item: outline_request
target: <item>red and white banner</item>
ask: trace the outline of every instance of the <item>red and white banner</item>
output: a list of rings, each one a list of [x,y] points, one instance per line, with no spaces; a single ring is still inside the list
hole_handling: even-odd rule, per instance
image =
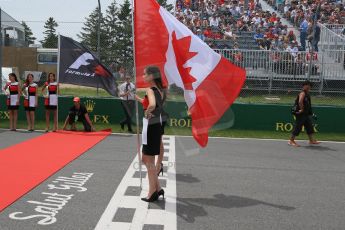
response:
[[[175,84],[184,89],[184,97],[192,117],[192,133],[197,142],[203,147],[207,146],[208,138],[208,131],[223,115],[237,97],[245,80],[245,70],[233,64],[226,59],[222,57],[214,51],[195,35],[184,25],[157,3],[156,0],[135,0],[134,13],[135,58],[137,75],[137,88],[147,87],[143,81],[143,71],[146,66],[151,65],[155,65],[159,67],[163,76],[163,80],[165,84]]]

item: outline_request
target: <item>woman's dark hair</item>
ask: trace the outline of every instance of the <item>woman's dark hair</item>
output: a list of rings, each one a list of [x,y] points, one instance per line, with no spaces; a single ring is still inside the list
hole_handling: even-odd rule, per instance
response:
[[[34,78],[33,74],[29,73],[26,78],[25,82],[28,87],[30,83],[29,81],[29,77],[32,76],[33,80]]]
[[[145,68],[147,76],[148,75],[152,75],[153,76],[153,80],[159,89],[163,94],[163,99],[162,97],[163,103],[164,103],[166,99],[167,91],[166,89],[163,85],[162,78],[160,70],[157,66],[148,66]]]
[[[54,81],[56,81],[56,77],[54,73],[50,72],[49,74],[48,72],[48,77],[47,81],[49,82],[50,81],[49,77],[51,76],[49,75],[53,75],[54,79]]]
[[[7,76],[11,77],[10,76],[14,77],[16,82],[18,82],[18,79],[15,73],[11,73]]]
[[[162,90],[164,89],[162,81],[161,73],[158,67],[156,66],[149,66],[145,68],[146,70],[147,75],[151,75],[153,76],[153,80],[156,84],[159,89]]]

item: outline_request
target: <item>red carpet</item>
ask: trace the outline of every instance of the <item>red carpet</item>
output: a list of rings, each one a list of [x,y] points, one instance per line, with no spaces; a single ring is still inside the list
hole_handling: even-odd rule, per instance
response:
[[[60,131],[55,133],[48,133],[21,143],[7,148],[0,151],[0,211],[1,211],[38,185],[70,162],[84,153],[110,134],[110,132],[98,132],[88,133]]]

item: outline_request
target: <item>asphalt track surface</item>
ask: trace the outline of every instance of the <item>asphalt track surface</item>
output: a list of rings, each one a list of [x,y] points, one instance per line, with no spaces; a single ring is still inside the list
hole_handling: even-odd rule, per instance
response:
[[[294,148],[287,145],[286,141],[281,141],[246,139],[210,139],[207,149],[199,149],[191,137],[175,137],[174,141],[176,157],[176,162],[165,162],[166,166],[176,169],[176,214],[177,229],[208,229],[212,230],[221,229],[291,229],[295,230],[316,229],[344,229],[345,223],[345,143],[324,142],[319,146],[310,146],[304,141],[301,148]],[[136,148],[136,136],[112,135],[66,166],[0,213],[0,230],[53,229],[94,229],[97,225],[119,185],[126,185],[125,177],[135,156]],[[56,214],[56,222],[48,225],[38,225],[39,217],[20,221],[9,217],[14,213],[22,212],[21,216],[40,214],[35,211],[37,204],[28,201],[42,202],[48,196],[43,193],[52,193],[47,186],[62,177],[70,177],[76,173],[89,173],[90,177],[83,185],[83,189],[71,188],[60,193],[74,195]],[[0,149],[4,148],[42,134],[40,133],[12,132],[0,130]],[[134,214],[129,208],[113,216],[114,221],[130,221]],[[164,223],[159,224],[161,216],[157,213],[156,225],[146,225],[140,229],[171,229]],[[143,192],[136,198],[138,207],[143,205],[140,199]],[[160,199],[157,206],[164,207],[169,206]],[[170,188],[170,175],[165,175],[168,185],[165,190]]]

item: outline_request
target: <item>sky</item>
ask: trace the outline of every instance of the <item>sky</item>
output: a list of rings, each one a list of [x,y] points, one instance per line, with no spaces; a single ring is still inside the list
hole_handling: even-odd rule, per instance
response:
[[[43,39],[44,24],[49,17],[53,17],[58,23],[57,32],[63,35],[77,39],[77,35],[80,32],[86,17],[88,17],[92,11],[98,6],[98,0],[0,0],[0,8],[19,22],[24,21],[28,24],[37,40],[36,43]],[[103,14],[107,8],[114,0],[101,0],[101,7]],[[124,0],[116,0],[117,4],[122,4]],[[172,3],[175,0],[168,0]]]

